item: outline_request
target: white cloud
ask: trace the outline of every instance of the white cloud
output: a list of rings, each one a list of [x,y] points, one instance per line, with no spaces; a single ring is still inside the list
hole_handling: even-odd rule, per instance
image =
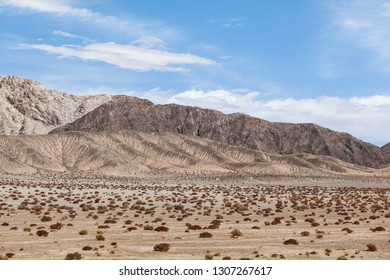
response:
[[[315,123],[334,130],[339,131],[346,132],[365,141],[380,145],[390,142],[390,130],[385,129],[390,122],[390,95],[377,95],[362,97],[343,98],[339,97],[324,96],[317,98],[295,99],[296,98],[276,99],[262,99],[263,96],[259,93],[243,89],[231,90],[226,90],[220,89],[211,91],[193,90],[185,91],[166,98],[164,103],[173,103],[196,106],[214,109],[227,113],[240,112],[267,120],[274,121],[300,123]],[[152,94],[149,92],[145,97],[162,103],[161,95],[166,95],[166,93],[159,94],[158,91]]]
[[[28,0],[0,0],[0,5],[5,6],[14,7],[24,9],[28,9],[40,12],[54,13],[59,14],[68,14],[78,16],[89,16],[87,17],[97,15],[87,9],[72,8],[69,1],[65,0],[32,0],[34,1]]]
[[[383,63],[382,70],[389,71],[390,67],[390,6],[389,1],[385,0],[370,1],[362,0],[350,0],[346,1],[332,1],[331,10],[335,18],[334,19],[338,26],[342,28],[341,38],[350,40],[360,47],[371,51],[376,54],[378,59]]]
[[[161,23],[149,20],[145,20],[130,18],[123,19],[113,16],[105,15],[83,8],[74,7],[73,3],[78,1],[66,0],[0,0],[0,7],[20,9],[43,13],[50,13],[62,16],[72,17],[72,20],[84,21],[88,23],[90,27],[99,28],[103,31],[108,29],[111,33],[115,32],[124,36],[142,37],[147,36],[158,36],[162,38],[177,38],[178,34],[177,30]]]
[[[228,28],[236,28],[241,27],[243,26],[242,19],[240,18],[232,18],[228,20],[229,21],[222,24],[221,23],[221,27]]]
[[[167,43],[160,39],[156,37],[152,36],[145,36],[130,43],[133,45],[138,46],[143,48],[152,49],[156,49],[163,50],[167,49]]]
[[[80,38],[80,36],[66,32],[55,30],[57,31],[53,31],[53,34],[55,35],[64,36],[62,37],[76,38]]]
[[[40,50],[59,55],[60,58],[74,57],[84,60],[90,60],[99,61],[118,66],[125,69],[129,69],[139,71],[162,71],[179,72],[188,71],[188,69],[182,66],[187,65],[212,65],[217,64],[213,61],[196,55],[184,53],[175,53],[161,50],[151,49],[136,46],[131,44],[127,45],[123,45],[109,42],[111,43],[99,43],[82,46],[55,46],[43,44],[25,44],[21,47]]]

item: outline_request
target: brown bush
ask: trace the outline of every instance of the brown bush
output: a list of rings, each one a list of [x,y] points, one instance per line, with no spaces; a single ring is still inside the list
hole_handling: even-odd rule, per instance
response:
[[[84,229],[84,230],[79,231],[79,235],[87,235],[88,233],[88,231]]]
[[[142,228],[145,230],[150,230],[150,231],[154,230],[154,226],[152,225],[146,225]]]
[[[98,234],[97,236],[96,234],[96,239],[99,241],[104,241],[105,239],[105,238],[102,234]]]
[[[299,245],[299,242],[295,239],[289,239],[285,241],[282,243],[285,245]]]
[[[47,237],[49,234],[50,233],[45,230],[39,230],[35,233],[39,236],[42,237]]]
[[[371,231],[376,232],[381,231],[385,231],[385,228],[378,226],[378,227],[370,229]]]
[[[200,238],[212,238],[213,235],[211,233],[207,232],[204,232],[200,234],[199,237]]]
[[[6,253],[6,257],[10,259],[11,258],[16,254],[9,252],[11,253]]]
[[[52,221],[52,218],[48,216],[44,216],[41,218],[41,222],[48,222]]]
[[[241,231],[237,229],[234,229],[231,233],[232,237],[238,237],[243,235]]]
[[[82,257],[80,253],[76,252],[74,253],[68,253],[65,258],[65,260],[81,260],[81,256]]]
[[[188,229],[193,230],[202,230],[203,228],[201,226],[197,225],[188,225]]]
[[[91,246],[85,246],[81,249],[84,251],[89,251],[93,249]]]
[[[61,229],[63,225],[60,223],[58,222],[55,224],[50,225],[50,229],[60,230]]]
[[[166,243],[160,243],[162,244],[158,244],[154,246],[154,251],[165,252],[166,252],[170,249],[171,245]]]
[[[154,231],[161,232],[168,232],[169,230],[169,228],[162,226],[160,226],[155,229],[154,230]]]
[[[371,252],[378,251],[378,249],[376,245],[374,244],[369,243],[369,244],[366,245],[368,249],[366,250]]]

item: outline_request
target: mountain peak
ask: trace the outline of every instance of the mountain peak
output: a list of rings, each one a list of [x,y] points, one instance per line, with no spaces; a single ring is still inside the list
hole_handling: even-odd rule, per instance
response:
[[[36,81],[22,78],[15,76],[0,77],[0,134],[14,135],[21,134],[46,134],[53,129],[59,126],[73,121],[106,102],[111,101],[111,96],[106,95],[82,97],[75,96],[48,89]]]

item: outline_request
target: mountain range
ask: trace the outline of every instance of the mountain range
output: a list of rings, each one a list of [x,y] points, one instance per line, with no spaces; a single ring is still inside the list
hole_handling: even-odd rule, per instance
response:
[[[390,144],[380,147],[360,140],[346,133],[338,132],[313,124],[298,124],[271,122],[239,113],[227,114],[218,111],[174,104],[155,105],[151,101],[130,96],[112,96],[108,95],[76,96],[48,89],[37,82],[13,76],[0,78],[0,171],[7,172],[18,170],[25,172],[36,172],[40,170],[59,171],[92,171],[127,174],[137,170],[156,169],[171,170],[175,169],[249,171],[261,172],[265,170],[284,173],[337,172],[341,173],[360,172],[369,172],[373,168],[385,168],[390,162]]]

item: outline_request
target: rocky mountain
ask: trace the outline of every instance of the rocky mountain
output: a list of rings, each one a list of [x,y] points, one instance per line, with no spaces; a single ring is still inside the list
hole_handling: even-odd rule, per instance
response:
[[[217,111],[173,104],[163,105],[155,105],[150,101],[128,96],[111,96],[107,95],[85,96],[74,96],[46,88],[37,82],[13,76],[0,78],[0,134],[7,135],[58,133],[68,131],[100,132],[109,131],[132,130],[143,132],[172,132],[180,134],[205,138],[227,144],[268,153],[287,155],[307,153],[305,154],[331,156],[344,161],[363,166],[378,168],[384,166],[390,162],[390,147],[386,146],[381,148],[359,140],[348,134],[333,131],[314,124],[301,124],[275,123],[237,113],[227,115]]]
[[[260,151],[285,155],[289,154],[304,153],[331,156],[341,160],[363,166],[378,168],[388,163],[390,158],[378,147],[355,138],[347,133],[341,133],[313,124],[301,124],[279,123],[270,122],[238,113],[226,115],[217,111],[173,104],[163,105],[155,105],[150,101],[128,96],[116,96],[110,101],[93,110],[75,121],[53,130],[51,133],[67,131],[86,131],[91,132],[125,130],[133,130],[147,132],[175,132],[185,135],[199,136],[223,143]]]
[[[46,134],[53,129],[57,127],[74,121],[99,106],[111,100],[111,96],[107,95],[91,96],[74,96],[56,91],[47,89],[35,81],[24,79],[14,76],[0,77],[0,134],[12,135],[23,134]]]
[[[170,132],[150,133],[131,131],[117,131],[96,133],[80,132],[68,132],[45,135],[0,136],[0,173],[7,174],[30,174],[46,172],[71,172],[94,173],[116,175],[129,175],[137,171],[164,170],[172,171],[209,172],[216,171],[220,172],[241,171],[264,174],[305,174],[309,175],[338,174],[369,174],[375,171],[369,168],[358,166],[327,156],[316,156],[307,154],[285,155],[272,154],[226,144],[195,136],[191,136]]]
[[[382,152],[383,151],[390,156],[390,143],[387,144],[381,147]]]

